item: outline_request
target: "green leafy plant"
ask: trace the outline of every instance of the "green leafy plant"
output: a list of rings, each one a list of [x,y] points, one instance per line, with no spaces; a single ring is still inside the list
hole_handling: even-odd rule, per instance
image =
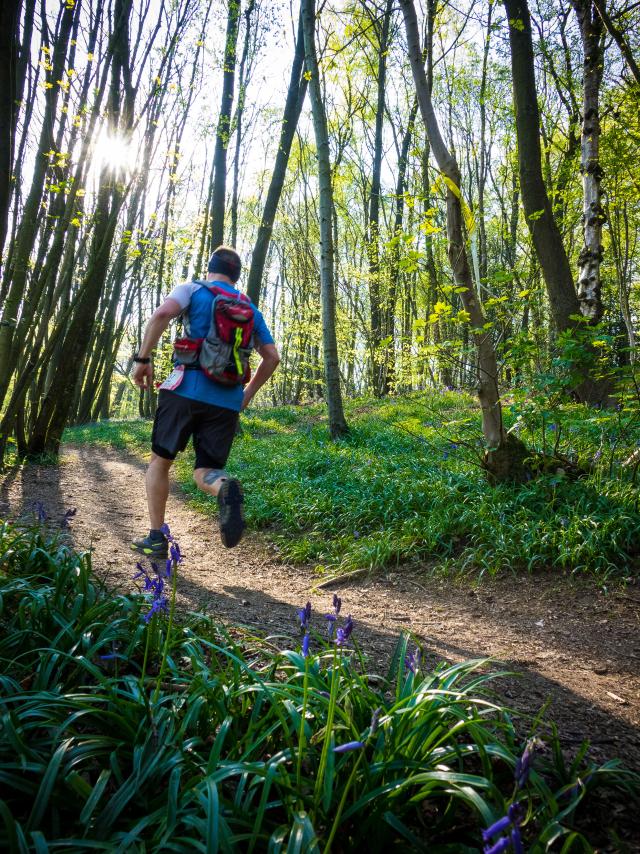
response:
[[[564,835],[566,850],[591,849],[575,815],[582,800],[598,783],[635,798],[639,778],[615,762],[596,768],[581,756],[565,765],[555,739],[525,765],[510,713],[489,697],[492,676],[483,659],[427,669],[407,636],[401,636],[387,676],[371,674],[356,647],[357,625],[342,613],[336,596],[328,618],[314,618],[309,605],[301,610],[302,644],[258,638],[236,629],[225,630],[199,615],[171,620],[159,607],[145,620],[156,594],[108,595],[91,573],[90,557],[45,540],[39,528],[20,529],[4,524],[0,532],[0,847],[10,852],[57,850],[153,851],[330,851],[366,847],[371,850],[477,851],[518,802],[517,831],[531,851],[541,851]],[[145,660],[146,636],[158,634]],[[179,561],[173,559],[173,578],[179,577]]]

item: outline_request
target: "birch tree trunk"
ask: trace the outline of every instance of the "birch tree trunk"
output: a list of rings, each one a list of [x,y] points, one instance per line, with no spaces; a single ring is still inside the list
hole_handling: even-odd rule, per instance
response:
[[[600,128],[599,107],[599,94],[603,71],[604,53],[603,24],[592,0],[571,0],[579,23],[584,57],[582,126],[581,135],[581,170],[583,189],[583,247],[578,260],[578,286],[577,291],[581,314],[595,325],[603,316],[600,267],[603,255],[602,238],[602,225],[605,218],[602,203],[601,180],[603,172],[599,157]]]
[[[326,114],[322,96],[315,45],[315,0],[302,0],[302,10],[305,53],[317,153],[319,190],[320,242],[320,267],[324,362],[326,393],[331,438],[338,438],[349,433],[344,414],[340,385],[340,379],[336,332],[336,312],[334,278],[332,220],[333,202],[330,156]]]

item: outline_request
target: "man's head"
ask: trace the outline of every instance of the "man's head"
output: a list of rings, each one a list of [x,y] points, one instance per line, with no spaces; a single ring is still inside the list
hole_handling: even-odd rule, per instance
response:
[[[208,263],[208,279],[215,275],[228,277],[231,283],[235,284],[239,279],[242,267],[241,260],[238,254],[233,248],[226,246],[219,246],[212,254]]]

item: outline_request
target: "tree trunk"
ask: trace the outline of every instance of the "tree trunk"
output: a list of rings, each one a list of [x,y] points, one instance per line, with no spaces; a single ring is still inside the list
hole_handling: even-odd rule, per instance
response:
[[[522,199],[527,223],[546,284],[555,328],[560,332],[575,327],[575,320],[571,318],[579,313],[579,305],[573,282],[571,270],[559,230],[553,216],[551,206],[544,183],[541,166],[540,124],[534,67],[530,17],[527,0],[503,0],[509,21],[509,30],[520,179]]]
[[[321,253],[320,266],[323,342],[326,394],[329,419],[329,428],[332,439],[348,434],[348,427],[344,416],[341,392],[336,333],[336,312],[334,282],[332,219],[333,201],[330,155],[326,115],[322,96],[315,44],[315,0],[302,0],[302,11],[306,65],[309,78],[309,86],[317,153],[319,185],[320,245]]]
[[[593,3],[607,30],[618,46],[638,86],[640,87],[640,68],[633,55],[623,32],[616,27],[606,10],[606,0],[593,0]]]
[[[248,5],[244,13],[245,23],[245,32],[243,49],[239,71],[239,95],[236,113],[235,128],[236,139],[235,144],[235,153],[233,165],[233,178],[231,212],[231,245],[235,247],[237,240],[240,156],[242,141],[244,110],[246,98],[247,76],[246,68],[251,38],[251,18],[255,5],[255,0],[249,0]]]
[[[307,80],[303,73],[304,65],[304,39],[302,25],[302,8],[298,23],[295,52],[282,122],[279,144],[273,171],[252,255],[247,284],[247,294],[255,305],[259,304],[262,280],[274,222],[283,186],[292,144],[307,88]]]
[[[594,325],[603,317],[600,268],[603,255],[602,238],[602,226],[604,219],[602,201],[601,180],[603,173],[599,158],[600,125],[599,112],[599,93],[603,70],[604,56],[603,26],[601,18],[596,11],[592,0],[571,0],[579,22],[584,56],[582,133],[581,138],[581,170],[583,187],[583,216],[582,220],[584,244],[578,260],[578,298],[582,314]]]
[[[433,107],[421,54],[417,21],[413,0],[400,0],[406,28],[409,56],[421,113],[436,161],[447,185],[447,220],[448,254],[456,285],[461,289],[461,299],[468,314],[476,348],[478,369],[477,390],[482,412],[482,428],[487,449],[485,465],[490,477],[496,480],[519,480],[525,477],[523,447],[519,441],[506,434],[503,428],[499,393],[497,360],[490,330],[485,329],[485,319],[474,287],[465,247],[460,188],[460,176],[458,164],[444,143]]]
[[[237,40],[241,8],[241,0],[228,0],[228,10],[223,73],[223,86],[220,112],[217,126],[214,159],[214,178],[212,192],[210,215],[211,228],[210,249],[212,251],[224,242],[224,230],[226,195],[226,181],[227,155],[231,126],[231,118],[234,94]]]
[[[11,179],[14,156],[15,136],[19,106],[17,87],[17,78],[19,30],[22,0],[3,0],[0,10],[0,269],[2,261],[2,254],[8,226],[8,217],[11,194]]]
[[[387,59],[392,5],[392,0],[387,0],[383,17],[378,47],[377,94],[374,146],[371,185],[369,197],[368,230],[366,241],[369,263],[368,271],[371,325],[372,383],[374,394],[380,397],[384,392],[384,355],[382,345],[384,321],[384,302],[381,292],[379,231],[383,130],[384,119]]]

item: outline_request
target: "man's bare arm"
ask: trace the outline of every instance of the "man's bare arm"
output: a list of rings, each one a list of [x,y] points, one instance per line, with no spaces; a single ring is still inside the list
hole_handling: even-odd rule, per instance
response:
[[[146,327],[141,345],[137,355],[141,358],[146,358],[150,357],[162,335],[172,320],[179,316],[183,310],[177,301],[173,299],[168,299],[154,311]],[[142,388],[150,388],[153,380],[153,369],[151,364],[136,363],[132,375],[134,383]]]
[[[256,348],[261,357],[261,361],[257,368],[255,373],[244,391],[244,397],[242,405],[242,410],[246,409],[257,392],[271,376],[276,369],[280,361],[280,357],[277,349],[274,344],[266,344]]]

